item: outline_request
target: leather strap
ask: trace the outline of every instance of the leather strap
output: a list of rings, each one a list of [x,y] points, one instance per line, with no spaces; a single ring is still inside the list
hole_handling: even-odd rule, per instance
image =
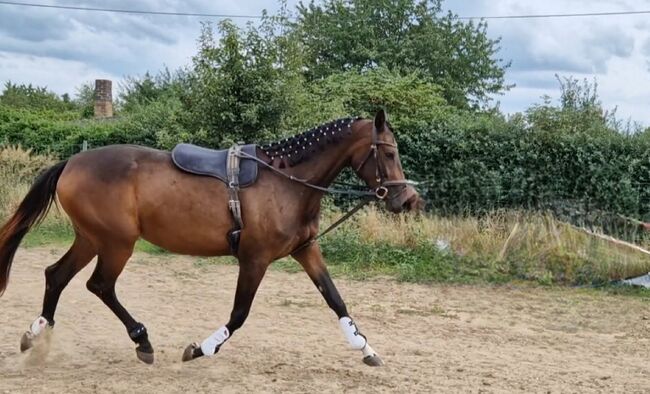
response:
[[[227,168],[229,199],[229,207],[235,221],[236,225],[239,229],[243,228],[243,224],[241,216],[241,205],[238,194],[239,188],[239,176],[240,166],[239,168],[240,161],[239,157],[241,149],[239,145],[236,144],[228,150]]]
[[[326,229],[313,238],[310,239],[300,245],[289,254],[293,254],[301,250],[317,241],[320,238],[337,227],[353,215],[359,210],[366,205],[372,200],[367,197],[362,199],[359,203],[340,218]]]
[[[238,248],[240,231],[243,227],[243,222],[241,214],[241,204],[238,193],[239,189],[240,155],[241,147],[236,144],[228,150],[227,165],[227,175],[229,199],[228,205],[234,220],[235,225],[229,233],[229,240],[232,252],[236,255]]]
[[[277,174],[297,183],[299,183],[307,187],[327,193],[334,194],[349,195],[359,197],[372,197],[376,196],[376,191],[343,190],[330,188],[315,185],[303,179],[298,178],[288,174],[276,168],[262,160],[245,152],[241,152],[241,157],[247,159],[253,160],[259,163],[259,164]]]

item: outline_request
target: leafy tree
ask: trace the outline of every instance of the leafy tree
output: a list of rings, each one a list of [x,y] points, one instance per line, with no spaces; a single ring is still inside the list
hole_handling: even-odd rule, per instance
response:
[[[598,96],[598,86],[596,81],[590,82],[586,80],[580,81],[572,77],[561,78],[555,75],[560,85],[560,94],[559,105],[554,105],[549,96],[543,96],[543,103],[534,105],[525,112],[525,120],[528,129],[534,131],[546,131],[556,133],[577,133],[594,135],[605,133],[613,133],[625,131],[631,131],[632,125],[625,127],[615,118],[616,110],[605,110]]]
[[[119,109],[129,112],[135,112],[141,107],[157,101],[175,97],[187,101],[190,89],[190,72],[185,69],[181,69],[173,71],[166,68],[154,76],[148,72],[142,77],[127,77],[120,85],[120,94],[118,100]]]
[[[395,71],[381,67],[363,72],[355,71],[334,74],[322,80],[313,82],[310,90],[314,98],[311,102],[316,104],[319,108],[304,108],[310,112],[320,112],[329,118],[345,115],[355,115],[368,116],[372,115],[380,108],[386,108],[391,118],[391,123],[394,128],[408,128],[430,124],[440,113],[450,109],[442,95],[442,88],[422,78],[416,73],[401,75]]]
[[[75,96],[74,102],[78,109],[80,110],[82,118],[89,118],[93,117],[94,113],[94,98],[95,94],[93,82],[87,82],[76,88],[77,92]]]
[[[219,23],[217,27],[220,38],[216,40],[212,25],[204,23],[199,42],[199,52],[193,59],[193,74],[191,111],[198,122],[197,126],[205,130],[210,138],[210,143],[220,145],[240,140],[245,141],[256,141],[273,138],[283,128],[286,114],[294,112],[300,96],[298,92],[302,87],[302,78],[299,73],[300,62],[296,60],[297,49],[288,38],[278,33],[276,19],[267,17],[259,28],[249,24],[245,30],[240,29],[228,20]]]
[[[442,0],[405,0],[387,1],[365,0],[326,0],[318,5],[312,0],[308,4],[300,3],[297,8],[298,20],[292,25],[294,33],[298,35],[306,55],[306,76],[312,81],[328,77],[333,74],[352,70],[360,72],[380,67],[406,74],[419,71],[421,77],[442,87],[442,95],[450,103],[459,107],[475,106],[487,103],[490,95],[503,92],[509,88],[504,82],[504,74],[509,65],[498,58],[499,41],[486,37],[487,23],[461,22],[455,14],[442,12]]]
[[[40,110],[45,110],[64,111],[74,109],[74,104],[70,102],[69,98],[66,94],[67,100],[61,98],[55,93],[50,91],[44,87],[38,87],[31,84],[27,85],[23,84],[15,84],[10,81],[7,81],[0,97],[0,104],[16,108],[20,108]]]

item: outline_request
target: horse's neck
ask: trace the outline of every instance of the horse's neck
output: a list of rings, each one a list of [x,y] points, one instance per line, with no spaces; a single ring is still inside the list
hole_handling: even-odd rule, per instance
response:
[[[328,146],[326,150],[304,162],[292,168],[291,174],[312,184],[328,188],[345,167],[349,165],[351,153],[347,141],[343,141],[336,145]],[[313,189],[307,189],[303,186],[296,189],[301,194],[300,203],[301,207],[298,211],[305,217],[318,218],[320,215],[321,201],[325,193],[321,191]]]
[[[349,165],[350,160],[349,145],[343,143],[331,146],[326,150],[312,158],[310,160],[295,167],[294,175],[311,183],[323,187],[329,187],[332,183],[345,167]]]
[[[302,163],[292,168],[291,174],[312,184],[328,188],[337,177],[347,166],[351,165],[352,158],[355,148],[369,137],[360,130],[361,124],[356,124],[352,126],[355,131],[349,136],[341,141],[337,144],[330,145],[322,151],[310,158],[310,160]],[[321,191],[310,189],[307,194],[307,198],[303,207],[305,215],[317,217],[320,210],[320,203],[324,193]],[[300,193],[304,193],[303,189]]]
[[[323,150],[316,154],[307,161],[299,164],[291,170],[291,174],[299,178],[306,180],[310,183],[323,187],[329,187],[344,168],[350,165],[355,146],[369,138],[368,133],[364,131],[364,122],[360,121],[355,121],[350,125],[352,132],[337,143],[329,145]]]

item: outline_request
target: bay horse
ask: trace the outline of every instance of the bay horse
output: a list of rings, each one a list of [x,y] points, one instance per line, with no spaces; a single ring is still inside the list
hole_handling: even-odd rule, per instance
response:
[[[121,321],[135,344],[138,360],[152,364],[154,351],[144,325],[136,320],[118,300],[115,290],[116,281],[133,252],[136,242],[140,237],[173,253],[200,256],[220,256],[232,254],[226,236],[234,221],[228,210],[229,195],[225,184],[213,178],[189,174],[178,169],[173,163],[169,152],[131,145],[113,145],[80,153],[47,169],[39,176],[14,214],[0,230],[0,295],[5,291],[14,254],[25,234],[45,216],[56,198],[72,222],[75,238],[71,247],[59,261],[45,269],[46,284],[41,315],[33,322],[21,340],[21,352],[30,349],[35,338],[54,325],[54,315],[60,295],[70,280],[97,255],[97,264],[87,284],[88,290],[100,298]],[[396,213],[414,209],[418,202],[418,193],[405,179],[398,153],[397,145],[384,111],[380,110],[373,119],[349,118],[326,124],[314,130],[267,146],[257,147],[257,156],[261,162],[257,182],[240,192],[244,223],[237,255],[239,271],[233,306],[229,321],[200,343],[191,343],[184,351],[182,361],[214,355],[247,318],[257,289],[269,265],[275,260],[290,255],[299,262],[338,318],[342,330],[351,347],[362,352],[365,364],[375,366],[383,364],[349,315],[346,306],[328,273],[318,242],[313,242],[318,230],[323,188],[329,186],[344,168],[351,167],[361,179],[385,201],[388,210]],[[300,145],[304,149],[292,155],[281,153]],[[301,179],[320,188],[308,187],[296,179]]]

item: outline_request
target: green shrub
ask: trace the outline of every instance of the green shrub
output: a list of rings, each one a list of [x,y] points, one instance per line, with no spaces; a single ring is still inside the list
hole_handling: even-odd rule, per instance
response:
[[[77,109],[76,103],[71,100],[69,95],[65,94],[60,97],[46,88],[31,85],[17,84],[7,81],[4,86],[4,88],[0,94],[0,105],[16,108],[28,108],[34,110],[47,110],[59,112],[62,111],[69,111]]]
[[[467,212],[478,213],[501,208],[529,208],[538,209],[579,202],[585,212],[592,210],[608,211],[650,220],[650,191],[646,186],[650,181],[650,142],[640,136],[615,133],[599,135],[573,134],[522,130],[502,120],[479,116],[472,119],[441,123],[436,130],[430,126],[402,132],[400,136],[400,150],[409,177],[428,181],[422,190],[434,209],[445,212]]]

